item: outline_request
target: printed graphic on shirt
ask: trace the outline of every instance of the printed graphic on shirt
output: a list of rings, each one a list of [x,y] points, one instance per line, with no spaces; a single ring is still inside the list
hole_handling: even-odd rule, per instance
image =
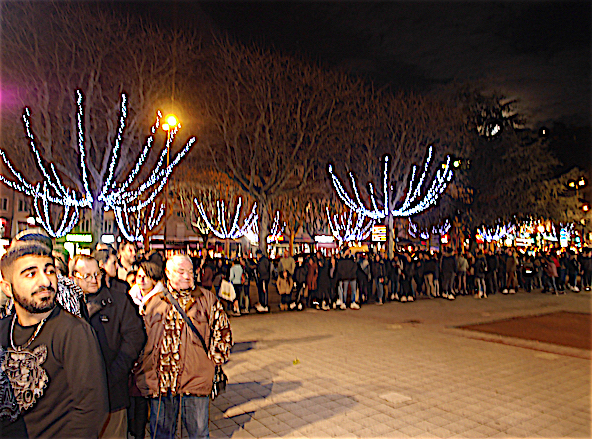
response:
[[[17,419],[19,412],[20,414],[19,406],[14,395],[10,382],[7,375],[1,367],[0,369],[0,419],[7,419],[12,422]],[[0,365],[4,365],[5,353],[4,348],[0,347]]]
[[[40,345],[31,352],[25,350],[18,352],[7,348],[5,361],[3,362],[2,367],[9,379],[17,402],[22,411],[28,410],[42,397],[49,381],[48,373],[40,366],[46,361],[48,351],[46,345]]]

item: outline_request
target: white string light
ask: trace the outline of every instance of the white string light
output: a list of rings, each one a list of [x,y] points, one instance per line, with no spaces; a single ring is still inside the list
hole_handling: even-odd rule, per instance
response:
[[[51,174],[47,171],[40,154],[31,125],[29,108],[25,108],[23,114],[23,125],[37,166],[43,176],[43,181],[33,184],[26,180],[14,167],[3,150],[0,150],[0,156],[15,180],[0,174],[0,181],[12,189],[32,197],[36,212],[41,224],[52,237],[62,237],[74,228],[79,218],[79,209],[84,208],[92,209],[95,201],[90,191],[86,161],[84,115],[83,105],[84,97],[80,90],[76,90],[76,99],[77,141],[80,159],[80,171],[84,192],[81,196],[77,191],[65,187],[57,173],[53,163],[49,163]],[[164,161],[180,125],[170,131],[166,141],[166,145],[148,179],[135,190],[128,189],[135,181],[153,146],[154,138],[163,114],[158,110],[155,123],[151,127],[150,134],[141,152],[125,182],[119,186],[114,176],[121,152],[121,146],[127,118],[127,95],[121,94],[121,111],[117,133],[111,153],[107,176],[96,201],[103,202],[105,211],[113,210],[119,228],[127,239],[136,240],[140,239],[141,234],[134,230],[140,227],[131,227],[128,214],[134,214],[137,222],[141,217],[140,212],[153,202],[158,194],[162,191],[173,170],[188,152],[196,141],[195,137],[190,138],[169,164],[163,168]],[[62,220],[58,228],[54,228],[50,219],[50,203],[64,208]],[[162,218],[164,211],[161,204],[158,216],[154,216],[155,211],[154,204],[149,220],[151,230]]]
[[[430,186],[422,196],[421,192],[432,161],[432,149],[430,145],[421,176],[416,180],[417,165],[413,165],[407,193],[403,203],[399,208],[391,210],[390,214],[394,217],[409,217],[420,213],[435,205],[451,181],[453,176],[450,156],[446,156],[446,161],[438,168]],[[360,215],[376,220],[385,219],[389,214],[389,201],[392,197],[392,187],[388,187],[389,163],[389,156],[384,156],[382,209],[379,207],[372,184],[369,184],[369,192],[372,209],[368,209],[361,200],[354,175],[350,171],[349,175],[355,199],[350,196],[343,186],[340,180],[333,171],[333,166],[329,165],[329,172],[331,176],[333,185],[340,199],[351,209]]]
[[[217,210],[217,223],[218,227],[216,227],[210,221],[202,204],[197,198],[193,199],[195,204],[201,217],[209,230],[217,237],[220,239],[238,239],[244,236],[253,229],[258,219],[258,216],[256,210],[258,204],[254,203],[249,215],[245,220],[242,227],[238,225],[242,204],[242,199],[240,196],[237,202],[231,228],[229,230],[226,224],[227,214],[225,204],[223,200],[219,200],[216,202]]]
[[[376,222],[374,219],[365,217],[356,213],[356,212],[350,208],[348,213],[331,215],[328,207],[326,207],[326,212],[329,225],[332,234],[339,243],[357,241],[355,242],[363,241],[371,234],[372,229]]]

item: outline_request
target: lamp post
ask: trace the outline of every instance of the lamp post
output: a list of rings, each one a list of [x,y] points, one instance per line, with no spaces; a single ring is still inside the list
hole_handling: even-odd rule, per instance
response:
[[[162,128],[167,134],[167,167],[169,166],[170,144],[171,136],[171,132],[179,123],[179,122],[176,116],[172,114],[168,114],[165,119],[166,123],[163,123]],[[164,229],[163,244],[164,253],[166,258],[167,244],[167,227],[168,205],[168,191],[169,179],[167,179],[165,189]]]

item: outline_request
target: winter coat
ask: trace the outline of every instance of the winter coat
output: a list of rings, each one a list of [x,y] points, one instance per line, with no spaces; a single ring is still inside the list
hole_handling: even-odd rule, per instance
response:
[[[485,257],[481,256],[476,258],[474,265],[474,273],[476,277],[480,279],[484,279],[485,278],[485,274],[487,270],[487,266]]]
[[[257,271],[259,279],[262,280],[266,281],[270,280],[271,276],[271,266],[270,261],[266,256],[262,256],[258,263],[257,264]]]
[[[306,279],[307,287],[309,291],[313,291],[317,289],[318,269],[318,264],[314,259],[310,258],[306,264],[307,270],[307,275]]]
[[[212,266],[209,262],[204,265],[202,269],[201,280],[202,287],[209,290],[212,288],[214,275],[214,271]]]
[[[386,275],[386,269],[383,261],[381,260],[379,261],[372,261],[371,264],[371,275],[373,280],[379,280],[381,277],[383,281],[384,282]]]
[[[111,289],[104,284],[96,294],[87,295],[87,307],[89,312],[90,322],[97,336],[105,364],[109,393],[109,407],[110,413],[129,407],[128,377],[133,365],[143,348],[146,338],[141,319],[137,313],[132,301],[122,283],[117,283],[112,280]]]
[[[348,280],[355,280],[357,276],[357,264],[353,258],[342,258],[337,261],[337,266],[336,270],[337,274],[336,277],[337,281]]]
[[[296,266],[294,273],[293,280],[297,283],[302,284],[306,282],[307,273],[308,271],[306,265]]]
[[[330,260],[319,260],[318,265],[318,270],[317,287],[319,292],[331,291],[330,266]]]
[[[232,344],[232,335],[228,319],[215,295],[209,290],[198,287],[191,294],[195,300],[186,313],[205,340],[208,352],[204,351],[202,344],[189,326],[183,321],[181,330],[180,357],[179,363],[181,367],[178,378],[179,388],[177,394],[196,396],[210,396],[216,364],[223,364],[228,358]],[[136,384],[144,397],[159,397],[159,372],[160,350],[163,341],[165,317],[173,306],[162,292],[152,297],[146,304],[143,318],[148,338],[142,355],[135,373]]]
[[[448,255],[450,256],[445,256],[442,258],[441,265],[441,272],[444,274],[452,274],[456,272],[456,266],[457,268],[455,257],[454,255]]]
[[[277,289],[279,294],[281,295],[285,295],[290,294],[291,290],[292,290],[293,282],[291,278],[289,277],[286,279],[280,276],[277,281]]]
[[[437,261],[433,258],[429,258],[426,262],[425,260],[424,269],[424,275],[427,274],[436,274],[436,273],[438,269],[438,265]]]

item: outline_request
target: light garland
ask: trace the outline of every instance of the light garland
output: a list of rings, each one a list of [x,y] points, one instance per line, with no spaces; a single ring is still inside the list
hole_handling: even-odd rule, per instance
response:
[[[332,235],[341,243],[356,241],[356,242],[363,241],[371,234],[372,229],[376,222],[374,219],[365,217],[356,213],[356,219],[354,219],[355,210],[350,209],[348,213],[339,215],[337,214],[331,215],[328,207],[326,207],[326,212],[328,221]]]
[[[402,205],[398,209],[393,209],[390,213],[393,217],[409,217],[420,213],[435,205],[453,178],[450,156],[446,156],[446,160],[436,172],[431,184],[422,197],[421,193],[432,159],[432,148],[430,145],[421,176],[416,180],[417,165],[413,165],[407,193]],[[340,180],[333,171],[333,167],[330,163],[328,169],[335,189],[340,199],[351,209],[360,215],[376,220],[385,219],[389,214],[389,200],[392,199],[392,187],[388,187],[389,161],[389,155],[384,157],[383,181],[383,191],[382,210],[378,205],[372,184],[369,184],[369,192],[372,209],[368,209],[361,200],[354,175],[350,171],[349,175],[354,193],[355,200],[347,193]]]
[[[432,234],[437,235],[443,236],[444,235],[450,230],[451,226],[451,225],[448,219],[446,219],[442,225],[433,226],[432,229]]]
[[[80,90],[76,90],[76,99],[77,141],[80,158],[80,171],[84,194],[80,195],[74,190],[65,187],[57,174],[54,164],[49,162],[50,174],[43,163],[30,122],[31,113],[27,106],[22,116],[25,132],[37,166],[43,176],[43,181],[33,184],[26,180],[14,167],[3,150],[0,150],[0,156],[8,169],[15,179],[10,179],[0,174],[0,181],[12,189],[32,197],[35,210],[43,228],[53,237],[63,237],[74,228],[80,216],[79,209],[84,208],[92,209],[95,201],[90,191],[86,161],[84,115],[83,107],[84,97]],[[107,175],[96,201],[103,202],[105,211],[113,210],[119,229],[126,238],[134,241],[139,240],[138,227],[132,227],[129,221],[129,214],[134,214],[138,221],[141,217],[140,212],[152,203],[153,205],[149,220],[152,229],[162,218],[164,211],[161,204],[158,216],[154,216],[155,211],[154,200],[164,187],[173,170],[188,152],[196,141],[195,137],[191,138],[166,167],[162,166],[180,125],[174,128],[167,137],[166,145],[148,179],[135,190],[130,189],[152,149],[156,132],[163,114],[158,110],[155,123],[151,127],[150,134],[125,182],[119,185],[114,176],[120,155],[121,145],[127,117],[127,95],[121,94],[121,112],[116,136],[111,154]],[[53,227],[50,218],[49,203],[61,206],[64,210],[62,220],[58,228]]]
[[[208,218],[205,210],[201,202],[199,202],[197,198],[193,199],[195,204],[201,217],[210,231],[217,237],[220,239],[238,239],[246,235],[254,226],[258,220],[258,216],[256,210],[258,204],[254,203],[249,215],[245,220],[242,227],[238,225],[242,204],[242,198],[239,196],[231,227],[228,229],[226,222],[226,208],[223,200],[219,200],[216,202],[217,212],[217,220],[218,228],[216,228]]]

